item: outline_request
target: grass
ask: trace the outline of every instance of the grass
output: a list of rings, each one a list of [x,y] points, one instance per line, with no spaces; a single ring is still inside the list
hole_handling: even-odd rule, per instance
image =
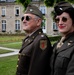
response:
[[[23,38],[24,40],[24,36],[0,36],[0,44],[6,44],[4,43],[8,44],[6,43],[12,43],[22,41]]]
[[[0,75],[15,75],[16,71],[17,60],[17,58],[18,60],[17,55],[13,56],[5,57],[0,57]],[[5,47],[19,49],[20,48],[22,43],[22,38],[23,40],[24,36],[0,36],[0,46],[4,46]],[[8,52],[9,52],[11,51],[5,50],[0,50],[0,54]],[[52,45],[54,42],[53,40]]]
[[[9,50],[0,49],[0,54],[9,53],[10,52],[14,52]]]
[[[0,75],[15,75],[16,71],[17,59],[18,59],[17,56],[16,54],[16,56],[2,57],[0,57]],[[25,37],[23,36],[0,36],[0,46],[11,48],[19,49],[21,47],[22,39]],[[6,53],[11,51],[8,50],[0,50],[0,54]]]
[[[15,75],[16,71],[17,59],[17,55],[15,56],[3,57],[0,58],[0,75]]]
[[[0,46],[11,48],[16,49],[20,49],[22,44],[22,42],[13,42],[15,43],[11,42],[13,43],[6,43],[8,44],[4,43],[6,44],[1,44]]]
[[[0,36],[0,46],[11,48],[18,49],[20,49],[22,41],[23,38],[24,40],[24,36]]]

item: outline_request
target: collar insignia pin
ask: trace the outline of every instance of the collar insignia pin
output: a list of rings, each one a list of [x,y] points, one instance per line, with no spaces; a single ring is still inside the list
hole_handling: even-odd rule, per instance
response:
[[[68,46],[72,44],[70,43],[68,43]]]

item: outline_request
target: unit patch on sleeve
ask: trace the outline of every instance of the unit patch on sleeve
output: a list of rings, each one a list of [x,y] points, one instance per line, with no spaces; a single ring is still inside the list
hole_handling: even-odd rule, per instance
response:
[[[47,45],[47,40],[41,40],[40,43],[40,47],[42,50],[46,49]]]

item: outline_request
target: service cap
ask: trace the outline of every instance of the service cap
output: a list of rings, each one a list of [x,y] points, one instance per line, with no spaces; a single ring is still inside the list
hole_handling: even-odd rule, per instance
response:
[[[65,11],[65,10],[69,10],[67,9],[71,8],[73,9],[73,7],[70,3],[65,1],[62,1],[58,3],[54,6],[54,10],[57,15],[58,15]]]
[[[31,4],[30,3],[26,9],[25,13],[30,13],[35,15],[43,19],[43,17],[42,13],[38,8],[37,6]]]

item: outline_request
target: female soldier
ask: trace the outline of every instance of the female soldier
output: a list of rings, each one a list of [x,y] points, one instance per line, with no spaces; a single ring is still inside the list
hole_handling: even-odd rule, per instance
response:
[[[56,23],[58,27],[59,32],[60,32],[62,37],[61,40],[60,40],[56,43],[53,45],[53,54],[51,58],[51,64],[50,62],[51,66],[51,75],[74,75],[74,9],[70,3],[63,1],[58,3],[57,3],[54,8],[55,13],[54,18]]]

